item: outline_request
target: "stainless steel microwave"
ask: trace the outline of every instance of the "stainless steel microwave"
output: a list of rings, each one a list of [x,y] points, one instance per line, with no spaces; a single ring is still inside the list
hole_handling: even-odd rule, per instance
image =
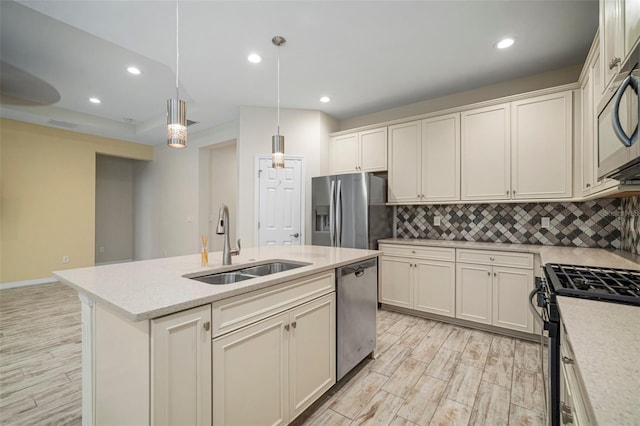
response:
[[[600,104],[598,110],[597,140],[598,146],[598,178],[608,177],[619,180],[623,183],[640,183],[640,143],[638,139],[640,70],[638,65],[640,61],[640,43],[637,43],[629,58],[616,77],[611,89]]]

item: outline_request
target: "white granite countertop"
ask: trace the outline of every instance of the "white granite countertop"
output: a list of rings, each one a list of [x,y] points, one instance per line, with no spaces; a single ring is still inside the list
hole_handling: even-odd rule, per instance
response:
[[[213,285],[182,277],[182,275],[231,268],[222,264],[222,252],[209,253],[209,267],[200,267],[200,254],[65,270],[52,272],[55,278],[93,299],[110,306],[127,318],[133,321],[146,320],[244,293],[367,259],[379,256],[382,252],[367,250],[313,246],[305,246],[275,247],[243,248],[240,256],[232,256],[233,269],[249,264],[269,260],[287,260],[310,263],[310,265],[268,276],[260,277],[231,284]]]
[[[638,403],[640,391],[640,363],[638,359],[640,355],[640,307],[568,297],[557,297],[562,320],[575,356],[575,361],[583,381],[598,425],[640,425],[640,407]]]

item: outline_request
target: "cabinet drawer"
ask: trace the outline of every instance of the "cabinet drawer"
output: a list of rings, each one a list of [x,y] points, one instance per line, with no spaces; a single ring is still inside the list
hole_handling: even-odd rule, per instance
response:
[[[527,253],[508,252],[481,250],[457,249],[456,252],[456,259],[458,262],[473,263],[494,266],[492,265],[522,268],[533,269],[533,254]]]
[[[455,249],[451,248],[447,248],[407,245],[385,244],[379,244],[379,250],[383,251],[385,255],[404,256],[414,258],[421,258],[433,260],[450,261],[455,261]]]
[[[282,312],[295,306],[331,292],[335,291],[335,275],[334,270],[287,282],[260,290],[218,301],[212,303],[213,338],[219,336],[277,313]]]

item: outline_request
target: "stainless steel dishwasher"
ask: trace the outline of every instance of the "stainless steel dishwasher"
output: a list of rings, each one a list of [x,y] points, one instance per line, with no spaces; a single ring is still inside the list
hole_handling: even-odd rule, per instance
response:
[[[378,277],[377,258],[341,267],[336,269],[337,299],[337,381],[343,377],[368,355],[374,351],[376,340],[377,291]]]

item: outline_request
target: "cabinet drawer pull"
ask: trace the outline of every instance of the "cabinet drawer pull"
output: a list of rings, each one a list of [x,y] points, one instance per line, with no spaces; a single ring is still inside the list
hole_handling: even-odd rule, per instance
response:
[[[210,329],[210,323],[211,322],[207,321],[203,324],[203,326],[205,330],[205,331],[209,331]]]
[[[490,261],[494,261],[496,259],[494,257],[490,257]]]
[[[563,363],[568,364],[574,364],[574,360],[566,356],[562,356],[562,359]]]

